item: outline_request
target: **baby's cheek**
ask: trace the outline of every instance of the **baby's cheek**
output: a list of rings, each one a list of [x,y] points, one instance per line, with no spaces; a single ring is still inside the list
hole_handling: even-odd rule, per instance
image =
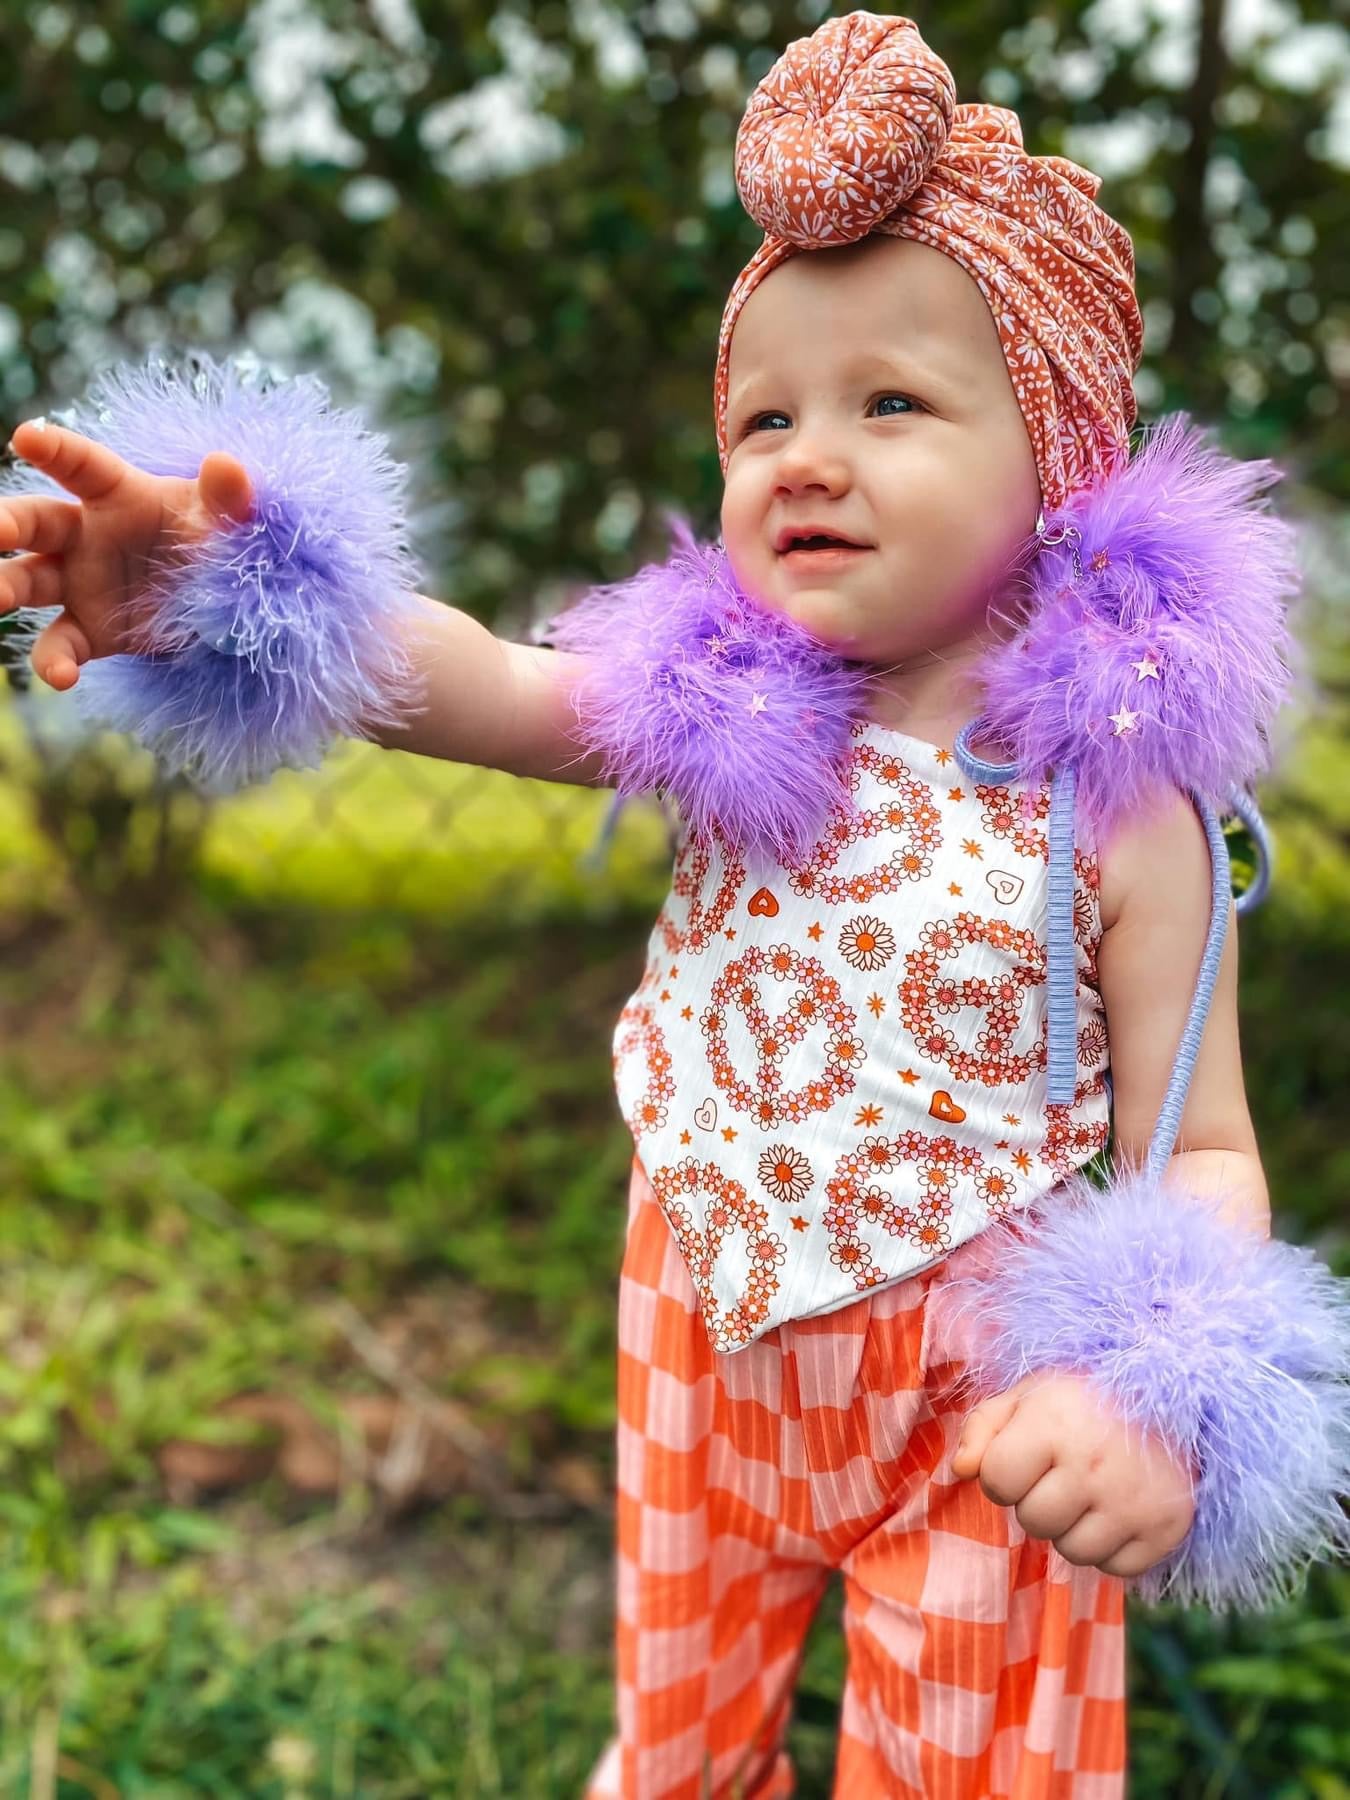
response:
[[[722,535],[730,571],[743,591],[752,598],[766,604],[771,603],[768,575],[764,557],[754,543],[745,539],[736,531],[735,526],[723,518]]]

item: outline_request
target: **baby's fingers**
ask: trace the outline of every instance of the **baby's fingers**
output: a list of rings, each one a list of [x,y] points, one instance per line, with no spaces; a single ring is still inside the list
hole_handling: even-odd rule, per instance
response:
[[[40,633],[33,646],[31,660],[34,671],[48,685],[61,692],[74,686],[78,679],[78,665],[89,660],[92,652],[87,638],[74,619],[64,611]]]
[[[979,1472],[987,1448],[1011,1420],[1032,1378],[1025,1377],[1013,1387],[978,1404],[964,1420],[952,1461],[952,1471],[958,1480],[970,1478]]]
[[[59,555],[32,554],[0,560],[0,613],[19,607],[40,608],[64,603],[64,564]]]
[[[41,469],[85,502],[101,501],[133,472],[132,467],[108,447],[41,417],[23,422],[17,427],[11,440],[11,447],[29,463]]]
[[[1055,1465],[1035,1482],[1015,1505],[1015,1516],[1029,1536],[1040,1539],[1054,1539],[1059,1548],[1065,1534],[1071,1535],[1090,1513],[1091,1498],[1081,1478],[1076,1471]],[[1123,1527],[1109,1548],[1115,1549],[1130,1533]],[[1090,1515],[1100,1520],[1099,1511]]]
[[[250,518],[254,498],[251,480],[243,464],[236,458],[224,452],[211,452],[204,458],[199,469],[198,484],[202,504],[212,521],[245,522]]]
[[[61,554],[70,549],[78,538],[83,512],[81,505],[52,499],[48,496],[16,496],[0,502],[0,551],[9,552],[23,550],[49,554]]]
[[[1115,1512],[1086,1508],[1072,1525],[1060,1532],[1036,1531],[1028,1534],[1037,1537],[1053,1537],[1056,1550],[1068,1562],[1077,1566],[1103,1567],[1114,1560],[1128,1544],[1136,1542],[1132,1525]]]

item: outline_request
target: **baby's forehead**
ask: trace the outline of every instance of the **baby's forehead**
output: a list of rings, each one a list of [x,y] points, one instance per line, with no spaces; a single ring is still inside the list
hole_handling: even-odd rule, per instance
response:
[[[861,354],[895,358],[909,365],[956,373],[954,365],[986,351],[1002,360],[997,330],[986,300],[974,278],[954,260],[915,240],[873,235],[857,244],[791,255],[761,279],[742,307],[729,344],[729,368],[735,380],[758,371],[783,372],[805,359],[847,360]]]

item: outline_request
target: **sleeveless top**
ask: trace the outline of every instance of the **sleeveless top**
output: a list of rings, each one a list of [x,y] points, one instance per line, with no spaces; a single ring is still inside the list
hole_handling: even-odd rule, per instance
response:
[[[689,1267],[710,1341],[722,1352],[746,1346],[784,1321],[825,1314],[937,1262],[1003,1212],[1022,1208],[1097,1154],[1109,1140],[1108,1038],[1096,967],[1101,932],[1096,851],[1073,848],[1078,1077],[1072,1104],[1046,1102],[1046,902],[1050,788],[972,783],[950,750],[859,720],[847,756],[851,804],[838,806],[806,860],[789,867],[769,854],[741,858],[720,837],[681,833],[670,891],[653,926],[642,981],[620,1015],[612,1042],[616,1093],[639,1159]]]

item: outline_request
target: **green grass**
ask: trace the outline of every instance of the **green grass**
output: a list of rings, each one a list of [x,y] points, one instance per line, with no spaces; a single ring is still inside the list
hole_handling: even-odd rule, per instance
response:
[[[410,1525],[383,1519],[358,1487],[337,1504],[299,1502],[278,1480],[210,1507],[173,1505],[157,1475],[156,1451],[168,1438],[212,1436],[211,1407],[242,1389],[280,1389],[312,1400],[379,1387],[333,1320],[339,1295],[377,1329],[427,1302],[441,1324],[418,1364],[418,1379],[464,1402],[501,1451],[523,1496],[543,1492],[555,1456],[588,1459],[603,1494],[612,1486],[614,1312],[625,1203],[628,1142],[609,1098],[607,1024],[634,980],[646,919],[587,929],[552,927],[528,970],[510,943],[390,920],[198,910],[174,927],[120,937],[36,930],[9,945],[0,1155],[0,1318],[11,1353],[3,1367],[0,1689],[7,1698],[0,1792],[26,1793],[44,1741],[59,1744],[73,1795],[90,1768],[124,1794],[575,1794],[609,1730],[612,1526],[607,1503],[540,1524],[506,1522],[470,1491]],[[802,1752],[827,1780],[833,1725],[821,1716],[800,1726]],[[286,1787],[287,1758],[311,1772]]]
[[[377,1545],[353,1530],[285,1531],[269,1520],[241,1520],[236,1551],[167,1570],[157,1581],[126,1586],[99,1607],[81,1606],[79,1594],[36,1596],[33,1586],[11,1576],[4,1584],[6,1681],[0,1791],[26,1795],[45,1754],[59,1743],[62,1794],[99,1793],[94,1774],[120,1796],[378,1796],[576,1794],[609,1732],[608,1661],[594,1579],[600,1547],[574,1529],[508,1533],[451,1513]],[[495,1566],[463,1551],[466,1545],[502,1558]]]
[[[653,815],[626,817],[615,846],[629,873],[583,894],[574,850],[590,841],[605,798],[547,788],[571,823],[551,826],[554,857],[539,859],[539,818],[527,785],[445,770],[473,793],[437,817],[392,783],[400,762],[353,748],[368,764],[329,827],[306,825],[319,789],[302,776],[221,809],[204,844],[199,875],[155,920],[109,902],[60,913],[68,875],[12,786],[0,799],[8,814],[0,1118],[0,1796],[534,1796],[576,1793],[609,1732],[615,1304],[630,1146],[610,1094],[609,1040],[662,889]],[[1136,1613],[1131,1634],[1133,1795],[1181,1800],[1346,1800],[1350,1744],[1338,1719],[1350,1663],[1350,1580],[1323,1570],[1298,1605],[1267,1621]],[[1343,1259],[1346,937],[1325,825],[1293,815],[1280,831],[1276,899],[1243,925],[1243,1040],[1249,1090],[1281,1230]],[[167,1440],[220,1438],[219,1402],[248,1389],[287,1393],[324,1410],[391,1387],[368,1342],[392,1345],[399,1377],[463,1408],[507,1473],[511,1505],[492,1500],[468,1472],[438,1507],[397,1517],[354,1479],[335,1498],[305,1498],[277,1474],[214,1502],[175,1495],[159,1468]],[[811,1631],[790,1740],[804,1800],[828,1796],[843,1659],[835,1582]]]
[[[168,1503],[154,1461],[164,1440],[201,1434],[216,1401],[250,1388],[314,1398],[379,1388],[334,1319],[338,1297],[379,1330],[419,1303],[442,1323],[419,1353],[418,1379],[469,1406],[527,1492],[563,1449],[608,1469],[613,1423],[613,1315],[628,1160],[621,1123],[606,1102],[607,1048],[592,1019],[620,1003],[638,937],[617,957],[609,930],[549,936],[530,975],[510,947],[378,920],[219,917],[203,910],[188,924],[121,941],[37,932],[9,947],[0,1157],[0,1314],[6,1345],[0,1454],[5,1629],[0,1663],[9,1792],[28,1792],[25,1760],[58,1718],[60,1750],[130,1793],[284,1793],[276,1743],[312,1746],[311,1793],[574,1792],[609,1716],[608,1518],[579,1511],[555,1543],[585,1548],[581,1651],[549,1651],[547,1606],[557,1589],[536,1528],[509,1527],[469,1494],[401,1540],[364,1514],[359,1490],[340,1505],[300,1506],[279,1482],[258,1491],[241,1521],[238,1502],[196,1511]],[[315,1561],[293,1543],[308,1527],[346,1547],[343,1578],[328,1595],[274,1575]],[[384,1590],[366,1565],[385,1562]]]

